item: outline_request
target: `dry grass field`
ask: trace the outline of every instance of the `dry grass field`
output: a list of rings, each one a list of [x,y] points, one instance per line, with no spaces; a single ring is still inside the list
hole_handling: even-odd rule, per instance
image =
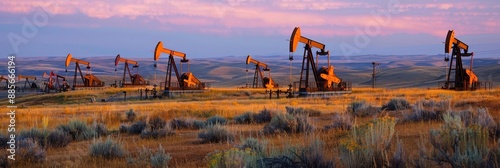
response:
[[[0,164],[18,167],[160,167],[167,165],[171,167],[258,167],[257,164],[308,167],[355,167],[360,166],[407,167],[462,166],[469,167],[498,166],[496,158],[500,148],[497,144],[500,118],[500,90],[461,91],[431,90],[418,88],[412,89],[382,89],[354,88],[353,93],[326,98],[268,99],[263,90],[223,89],[216,88],[204,93],[180,95],[173,98],[142,100],[132,96],[129,101],[100,102],[90,103],[89,98],[104,98],[122,91],[122,89],[86,90],[49,94],[24,96],[17,99],[16,130],[18,137],[33,138],[33,142],[24,149],[18,149],[15,162],[2,160]],[[68,144],[60,146],[51,145],[49,133],[43,134],[41,139],[37,140],[33,134],[19,135],[34,129],[40,132],[52,132],[79,120],[94,130],[96,124],[104,125],[107,132],[80,139],[73,137]],[[121,147],[122,155],[94,155],[92,144],[110,139]],[[144,131],[135,134],[130,132],[132,125],[140,121],[147,123],[146,129],[154,130],[154,122],[158,121],[167,134],[156,137],[152,134],[144,135]],[[222,129],[230,136],[219,138],[220,142],[203,139],[202,133],[210,134],[210,128]],[[273,119],[260,122],[257,118],[241,123],[245,113],[258,114],[268,110]],[[182,127],[174,124],[176,120],[191,123],[202,122],[205,128]],[[262,151],[252,148],[241,147],[243,142],[255,140],[263,147]],[[9,115],[0,115],[2,136],[5,137]],[[205,126],[213,120],[215,115],[225,119],[223,126]],[[4,104],[0,105],[0,112],[8,111]],[[389,102],[399,102],[393,110]],[[284,125],[284,129],[280,129],[273,124]],[[458,135],[448,135],[450,129]],[[295,126],[291,131],[287,130],[290,125]],[[39,144],[47,141],[49,145]],[[131,110],[135,119],[131,119]],[[279,117],[285,118],[280,123]],[[469,150],[468,146],[475,146]]]

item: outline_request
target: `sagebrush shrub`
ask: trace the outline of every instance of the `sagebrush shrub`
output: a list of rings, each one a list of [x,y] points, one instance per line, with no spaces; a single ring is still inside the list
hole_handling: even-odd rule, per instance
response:
[[[147,125],[145,121],[137,121],[134,123],[129,127],[128,128],[128,133],[131,134],[138,134],[142,133],[142,131],[146,128],[146,124]]]
[[[136,114],[133,110],[134,109],[130,109],[127,113],[126,111],[126,117],[128,122],[133,122],[135,119],[137,115]]]
[[[331,124],[324,127],[325,129],[326,130],[333,129],[350,130],[354,124],[354,120],[350,115],[343,113],[337,113],[335,114],[334,115],[333,120]]]
[[[396,122],[394,118],[388,117],[381,117],[370,123],[352,128],[348,137],[340,140],[338,148],[341,162],[342,162],[344,167],[389,167],[392,165],[387,165],[390,161],[389,155],[388,151],[394,134],[394,129]]]
[[[147,127],[152,130],[157,130],[161,129],[165,127],[167,123],[166,120],[158,116],[157,116],[150,118],[147,126]]]
[[[482,127],[474,126],[466,126],[459,115],[452,115],[451,112],[443,115],[444,124],[439,129],[431,129],[429,140],[434,150],[429,156],[425,156],[441,164],[446,163],[453,167],[483,167],[488,164],[490,154],[489,141],[489,135],[488,130]],[[497,162],[492,164],[498,164]]]
[[[235,122],[235,123],[242,124],[250,124],[255,122],[254,116],[256,115],[250,112],[245,112],[247,113],[244,113],[238,116],[236,116],[233,118]]]
[[[94,128],[87,126],[87,124],[82,121],[78,120],[72,120],[66,125],[60,125],[55,129],[57,129],[61,130],[71,135],[72,139],[78,141],[91,139],[91,138],[99,136],[98,135]]]
[[[296,115],[313,116],[319,116],[321,115],[321,111],[315,109],[309,108],[305,108],[299,107],[297,108],[289,106],[286,106],[285,108],[287,113],[292,115]]]
[[[227,128],[217,124],[215,125],[210,125],[205,128],[199,132],[198,137],[202,139],[204,143],[212,143],[212,142],[216,143],[223,142],[228,142],[226,141],[232,142],[234,139],[234,134],[227,129]]]
[[[324,147],[324,143],[319,140],[314,140],[313,142],[304,146],[291,147],[287,147],[281,151],[276,152],[270,156],[263,159],[262,160],[267,167],[293,167],[314,168],[318,167],[321,168],[332,168],[334,165],[333,161],[325,159]]]
[[[311,124],[308,121],[306,116],[295,116],[288,114],[279,114],[275,116],[274,115],[271,121],[266,125],[265,126],[263,130],[265,134],[271,134],[284,132],[285,133],[302,133],[311,131],[313,128]]]
[[[16,158],[18,158],[21,160],[28,162],[41,162],[45,161],[46,157],[46,152],[42,147],[38,145],[38,142],[30,138],[26,138],[19,141],[17,150],[16,151]]]
[[[160,145],[158,150],[153,154],[152,154],[150,158],[151,166],[155,168],[166,168],[168,167],[168,163],[171,159],[171,156],[167,153],[165,153],[165,151],[162,147],[161,145]]]
[[[207,119],[207,125],[224,125],[228,122],[227,121],[224,117],[219,116],[215,115],[217,116],[213,116]]]
[[[273,112],[270,110],[265,108],[253,117],[256,123],[265,123],[270,122],[275,112]]]
[[[173,129],[199,129],[204,128],[206,124],[205,121],[193,119],[191,118],[175,118],[170,121],[170,124]]]
[[[120,124],[119,128],[119,132],[122,133],[127,133],[129,129],[130,128],[126,125],[122,124]]]
[[[368,104],[366,101],[356,101],[350,103],[347,108],[347,112],[353,115],[354,116],[361,117],[372,116],[377,114],[380,113],[381,110],[378,108]]]
[[[201,129],[205,128],[207,124],[206,123],[205,121],[198,120],[194,120],[193,122],[193,126],[197,129]]]
[[[167,124],[161,128],[155,129],[152,128],[154,127],[149,127],[143,130],[141,133],[140,137],[143,138],[153,138],[155,139],[164,137],[172,135],[176,134],[175,133],[175,131],[171,128],[169,124]]]
[[[98,136],[108,135],[106,134],[108,134],[108,131],[105,125],[101,123],[97,123],[93,124],[93,127]]]
[[[49,136],[49,132],[46,130],[41,130],[37,128],[31,128],[33,129],[26,130],[22,130],[19,134],[18,138],[20,139],[18,140],[29,139],[30,139],[37,143],[37,145],[39,145],[43,148],[47,147],[47,137]]]
[[[243,141],[241,143],[238,147],[239,149],[244,150],[248,148],[260,155],[262,155],[265,151],[266,144],[261,142],[258,139],[250,137],[248,138],[247,138]]]
[[[426,108],[421,102],[417,102],[412,108],[412,110],[408,112],[405,112],[403,113],[402,122],[410,122],[423,121],[440,120],[442,117],[443,112],[441,111],[434,110],[433,108]]]
[[[68,145],[71,141],[72,138],[71,137],[68,133],[63,131],[59,129],[55,129],[54,131],[50,132],[49,137],[48,135],[47,141],[48,145],[52,147],[64,147]]]
[[[409,102],[404,98],[392,98],[389,102],[382,107],[382,109],[389,110],[402,110],[409,109],[411,107]]]
[[[123,157],[124,156],[126,152],[121,143],[115,141],[108,137],[105,141],[97,140],[99,141],[94,141],[90,146],[90,156],[95,157],[100,157],[108,159],[119,158]]]
[[[2,133],[0,133],[0,142],[3,142],[1,143],[0,144],[0,148],[8,147],[10,145],[4,142],[8,142],[10,139],[9,135],[6,135]]]
[[[246,149],[231,148],[231,149],[224,151],[215,151],[210,153],[205,157],[208,161],[208,167],[217,168],[223,168],[228,167],[226,168],[241,167],[269,167],[262,163],[261,159],[256,152],[248,148]]]

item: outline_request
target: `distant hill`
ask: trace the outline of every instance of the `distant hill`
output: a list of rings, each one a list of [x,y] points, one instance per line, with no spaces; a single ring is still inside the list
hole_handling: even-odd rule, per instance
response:
[[[345,81],[351,81],[355,87],[371,87],[372,61],[381,63],[376,83],[377,87],[397,88],[414,87],[437,87],[437,82],[445,80],[445,63],[442,55],[363,55],[350,57],[338,56],[331,56],[331,63],[335,68],[335,73]],[[197,58],[190,59],[189,67],[195,76],[204,82],[211,82],[213,87],[240,87],[252,82],[255,65],[245,65],[246,56],[230,56],[228,57]],[[65,56],[59,57],[44,57],[20,58],[16,60],[18,74],[41,77],[43,73],[53,71],[58,74],[68,77],[74,75],[74,64],[69,65],[67,74],[64,64]],[[123,74],[123,62],[119,65],[115,72],[114,57],[100,57],[80,58],[73,56],[76,58],[89,61],[92,67],[92,73],[109,84],[116,80],[120,80]],[[253,56],[254,59],[267,63],[271,69],[271,76],[280,86],[284,87],[290,83],[290,62],[287,56]],[[494,85],[500,83],[500,60],[489,58],[475,58],[473,69],[480,81],[492,81]],[[167,56],[160,58],[157,69],[153,68],[154,60],[144,58],[127,58],[138,61],[140,66],[139,73],[153,84],[156,77],[158,83],[165,79]],[[292,81],[298,81],[302,62],[302,56],[297,54],[292,62]],[[6,64],[0,64],[0,75],[5,75],[7,71]],[[325,66],[327,61],[325,57],[320,57],[318,66]],[[183,64],[182,71],[187,72],[187,64]],[[175,58],[179,69],[179,59]],[[465,66],[469,67],[468,60]]]

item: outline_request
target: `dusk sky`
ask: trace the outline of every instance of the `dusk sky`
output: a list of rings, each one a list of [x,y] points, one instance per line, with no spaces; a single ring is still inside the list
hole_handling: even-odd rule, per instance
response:
[[[163,41],[165,47],[186,53],[188,58],[257,55],[288,55],[288,40],[295,26],[300,26],[302,35],[325,44],[334,56],[351,56],[371,54],[392,55],[443,54],[445,37],[448,30],[454,29],[456,37],[468,44],[477,57],[498,57],[500,50],[500,0],[469,1],[461,0],[380,0],[376,1],[358,0],[273,0],[179,0],[175,1],[145,0],[97,1],[91,0],[0,0],[0,42],[2,55],[7,55],[13,53],[20,57],[47,56],[65,56],[71,52],[75,57],[98,56],[113,56],[120,53],[123,57],[138,57],[153,58],[153,51],[157,41]],[[294,55],[303,54],[301,50]]]

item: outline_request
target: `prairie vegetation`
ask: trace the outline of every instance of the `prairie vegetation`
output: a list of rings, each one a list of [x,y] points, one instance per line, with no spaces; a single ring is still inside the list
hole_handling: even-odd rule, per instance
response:
[[[216,89],[205,93],[177,96],[173,99],[135,100],[124,102],[88,102],[89,97],[101,97],[119,92],[119,89],[68,92],[64,93],[28,96],[20,98],[16,118],[17,146],[16,161],[0,160],[0,164],[21,167],[168,167],[263,167],[268,166],[285,167],[432,167],[445,165],[452,167],[499,167],[500,155],[499,137],[500,129],[500,90],[463,92],[417,89],[400,89],[394,90],[357,88],[350,94],[326,98],[268,99],[263,90]],[[0,118],[1,123],[9,123],[9,116],[3,114]],[[1,132],[0,139],[6,139],[6,132]],[[2,124],[0,129],[6,130],[8,125]],[[6,111],[3,104],[0,109]],[[3,149],[2,156],[7,154]]]

